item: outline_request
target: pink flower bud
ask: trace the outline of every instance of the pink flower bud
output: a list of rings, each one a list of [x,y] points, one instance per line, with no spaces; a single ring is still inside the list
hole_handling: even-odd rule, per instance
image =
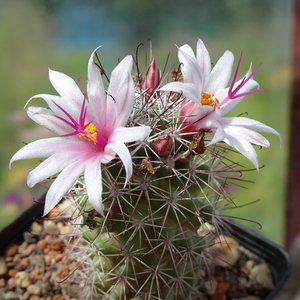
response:
[[[160,74],[160,72],[156,65],[156,62],[154,56],[153,56],[150,64],[146,72],[145,78],[144,79],[142,83],[142,89],[145,90],[148,95],[152,95],[155,90],[157,89],[161,79]],[[158,92],[155,93],[158,95]]]
[[[174,143],[170,135],[164,134],[160,134],[156,140],[154,142],[154,151],[159,155],[163,156],[168,155],[171,151],[174,145]]]

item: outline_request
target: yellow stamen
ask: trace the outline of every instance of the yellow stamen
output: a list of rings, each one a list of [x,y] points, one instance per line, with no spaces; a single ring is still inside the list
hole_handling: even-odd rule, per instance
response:
[[[78,136],[86,139],[93,142],[95,145],[97,142],[97,130],[96,126],[92,123],[91,123],[85,128],[85,132],[87,133],[79,133]],[[89,123],[85,122],[84,125],[86,125]]]
[[[202,105],[204,105],[215,106],[219,104],[219,100],[216,98],[214,98],[214,94],[210,94],[207,92],[202,92],[201,95],[201,99],[200,101]]]

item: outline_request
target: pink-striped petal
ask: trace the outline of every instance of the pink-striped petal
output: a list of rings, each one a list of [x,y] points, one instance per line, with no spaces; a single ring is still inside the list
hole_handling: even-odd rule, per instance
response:
[[[103,189],[102,184],[101,161],[101,155],[97,156],[95,156],[90,159],[86,165],[84,173],[84,179],[89,201],[94,208],[99,213],[103,216],[104,216],[102,201],[102,191]]]
[[[108,90],[108,96],[107,101],[111,104],[107,108],[107,113],[110,114],[110,109],[114,109],[116,106],[116,127],[120,126],[124,126],[130,115],[131,114],[134,100],[134,86],[133,81],[131,75],[133,60],[132,56],[126,56],[118,65],[113,71],[111,75],[111,78]]]
[[[257,132],[247,128],[238,126],[228,126],[224,128],[224,129],[226,133],[232,135],[241,140],[244,140],[250,143],[258,145],[262,147],[269,147],[270,145],[269,141],[263,136]]]
[[[209,76],[209,80],[208,81],[207,86],[204,87],[205,91],[211,94],[217,93],[216,92],[220,89],[222,89],[226,87],[229,81],[231,75],[234,59],[233,53],[227,50],[223,55],[218,61],[212,70]]]
[[[172,83],[169,83],[160,88],[159,90],[166,91],[176,92],[180,93],[190,100],[198,104],[199,106],[200,102],[201,96],[199,88],[194,84],[192,83],[174,82],[170,82]]]
[[[86,162],[86,158],[83,158],[69,165],[60,173],[52,184],[47,193],[45,201],[44,216],[47,214],[59,203],[72,187],[77,180],[83,173],[85,166]]]
[[[55,89],[65,101],[69,103],[71,106],[76,107],[81,107],[81,104],[84,98],[84,96],[79,88],[73,79],[66,75],[60,72],[54,71],[50,69],[49,70],[49,78],[51,83]]]
[[[96,146],[92,144],[87,142],[83,139],[79,140],[80,139],[75,139],[63,137],[55,137],[51,138],[42,139],[38,140],[26,145],[22,148],[11,158],[10,165],[15,161],[19,160],[37,158],[45,158],[50,156],[55,153],[73,151],[77,151],[83,153],[88,153],[88,152],[92,153],[96,151]]]
[[[56,153],[51,156],[41,163],[34,169],[28,174],[27,181],[27,186],[32,187],[38,183],[60,172],[70,164],[77,160],[81,158],[81,155],[78,155],[78,153],[72,152],[66,152],[62,153]]]
[[[46,108],[30,106],[27,110],[27,115],[34,121],[38,124],[46,128],[54,133],[58,135],[63,135],[69,132],[70,130],[70,126],[56,117],[52,111],[52,110]]]
[[[274,134],[280,137],[280,134],[274,129],[258,121],[251,119],[243,117],[230,117],[226,118],[222,118],[218,121],[224,126],[238,126],[245,127],[251,129],[255,131],[261,132]]]
[[[126,173],[126,180],[125,184],[128,182],[132,175],[132,171],[133,169],[132,165],[132,161],[130,153],[128,149],[125,145],[125,144],[119,141],[115,141],[115,142],[110,143],[106,148],[113,150],[120,158],[124,166]]]
[[[115,130],[111,141],[122,141],[123,143],[127,143],[144,139],[148,137],[152,129],[148,126],[138,126],[136,127],[120,127]]]
[[[258,161],[257,155],[255,150],[251,144],[247,141],[234,136],[228,133],[227,132],[225,140],[223,141],[226,143],[230,146],[235,149],[243,155],[249,160],[251,161],[257,170],[259,170]]]
[[[180,47],[179,46],[178,53],[179,60],[181,64],[181,69],[185,82],[191,83],[195,84],[198,88],[198,89],[202,91],[203,81],[203,75],[201,72],[200,66],[199,65],[192,50],[189,45],[184,45]]]
[[[202,77],[204,81],[203,84],[204,87],[207,86],[208,81],[209,79],[209,75],[211,71],[211,61],[209,53],[202,40],[198,39],[196,51],[197,55],[197,59],[200,69],[202,73]]]
[[[101,47],[97,47],[93,52],[89,59],[88,64],[88,74],[87,91],[88,99],[89,103],[88,103],[90,114],[90,116],[94,122],[96,122],[101,126],[105,125],[106,119],[106,115],[102,112],[106,112],[106,100],[105,102],[106,97],[102,77],[99,67],[94,63],[94,58],[95,52]],[[101,118],[100,116],[101,113]]]

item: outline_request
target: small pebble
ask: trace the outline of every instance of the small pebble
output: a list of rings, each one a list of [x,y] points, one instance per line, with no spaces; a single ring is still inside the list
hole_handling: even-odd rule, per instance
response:
[[[37,222],[33,222],[31,226],[31,232],[34,234],[38,235],[42,232],[43,228],[43,226],[42,226]]]
[[[211,296],[215,294],[218,284],[216,280],[215,279],[211,279],[213,280],[207,281],[205,282],[204,285],[205,290],[207,294]]]
[[[12,291],[8,291],[5,295],[5,300],[19,300],[18,294],[17,293]]]
[[[60,214],[61,210],[57,207],[54,207],[49,213],[47,217],[49,218],[47,219],[51,219],[49,220],[53,219]]]
[[[69,230],[69,226],[63,226],[59,228],[60,232],[59,233],[60,235],[64,235],[68,233],[70,229]]]
[[[23,288],[27,288],[30,284],[31,283],[29,273],[28,273],[25,271],[20,271],[22,272],[18,272],[15,277],[16,279],[16,285],[19,287]]]
[[[9,269],[7,273],[10,278],[15,278],[16,274],[20,271],[19,270],[15,269]]]
[[[63,241],[59,238],[54,240],[53,240],[51,244],[51,249],[57,251],[62,251],[64,249],[64,245]]]
[[[30,296],[30,295],[27,290],[25,290],[22,296],[24,298],[21,300],[28,300]]]
[[[28,243],[33,243],[37,242],[38,238],[38,237],[30,232],[24,232],[23,237],[25,242],[26,241]]]
[[[19,265],[19,270],[26,270],[29,264],[29,258],[27,257],[22,257],[19,262],[18,267]]]
[[[60,279],[67,277],[69,274],[69,270],[68,266],[64,265],[61,266],[57,269],[56,274],[59,277],[57,278],[62,278]]]
[[[240,257],[241,254],[239,248],[239,244],[234,238],[221,235],[219,237],[215,239],[215,243],[212,247],[208,248],[210,253],[213,255],[214,259],[214,263],[221,266],[225,268],[230,268],[235,265],[235,264]]]
[[[7,265],[4,257],[0,257],[0,276],[4,275],[5,273],[6,275],[7,269]]]
[[[0,281],[0,289],[4,287],[5,287],[6,283],[6,282],[4,278],[1,278]]]
[[[39,254],[40,255],[33,255],[29,257],[29,261],[32,266],[34,266],[44,268],[44,258],[43,256]]]
[[[64,253],[59,253],[54,256],[54,261],[57,262],[61,261],[62,259],[65,255]]]
[[[21,254],[28,246],[28,244],[25,240],[18,248],[18,253],[20,253]]]
[[[21,259],[21,255],[18,253],[16,254],[15,254],[12,261],[16,264],[20,264],[19,263]]]
[[[43,279],[44,273],[45,273],[45,269],[42,267],[37,266],[31,271],[30,276],[31,277],[33,282],[37,282],[39,280]]]
[[[13,256],[17,253],[18,249],[19,246],[17,244],[13,244],[11,245],[7,248],[7,249],[4,254],[4,257],[11,257]]]
[[[221,283],[217,286],[215,294],[210,297],[210,300],[212,300],[227,299],[223,297],[225,297],[225,293],[226,293],[230,286],[230,285],[231,284],[223,282],[225,283]]]
[[[48,244],[50,245],[55,238],[54,235],[48,234],[44,237],[44,241]]]
[[[28,293],[32,295],[40,295],[41,291],[41,289],[38,285],[32,284],[30,284],[27,288]]]
[[[53,296],[51,300],[64,300],[66,299],[62,296],[64,295],[58,294],[57,294]]]
[[[48,246],[48,243],[44,240],[39,240],[37,244],[40,251],[44,251]]]
[[[59,230],[56,225],[52,222],[50,222],[52,223],[48,225],[45,230],[46,232],[47,233],[51,235],[57,235],[59,234]]]
[[[266,263],[262,263],[257,265],[252,268],[249,274],[249,280],[250,278],[248,285],[249,288],[254,289],[260,291],[272,290],[274,287],[271,271]]]
[[[16,282],[15,278],[9,278],[7,282],[8,288],[12,290],[13,289],[16,287]]]
[[[27,249],[24,249],[21,253],[21,255],[25,256],[29,256],[35,249],[36,248],[36,244],[32,243],[34,244],[30,244],[25,248]]]

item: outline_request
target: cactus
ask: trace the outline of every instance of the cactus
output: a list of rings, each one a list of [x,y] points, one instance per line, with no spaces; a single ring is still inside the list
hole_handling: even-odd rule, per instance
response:
[[[61,171],[48,192],[45,214],[55,206],[63,194],[72,204],[73,209],[65,214],[70,220],[70,231],[65,238],[72,256],[76,262],[68,279],[79,281],[78,299],[127,300],[162,300],[197,299],[197,282],[205,256],[203,251],[214,241],[198,233],[199,227],[207,222],[213,224],[217,230],[221,230],[223,217],[219,214],[224,201],[231,202],[226,186],[241,172],[235,168],[239,165],[226,156],[233,148],[244,155],[258,168],[256,153],[251,143],[268,147],[268,141],[256,131],[278,134],[275,130],[259,122],[246,118],[224,118],[223,116],[246,95],[260,90],[249,91],[258,84],[252,79],[257,69],[248,72],[242,80],[236,82],[240,60],[229,87],[226,89],[233,62],[233,54],[227,50],[212,71],[208,52],[200,39],[197,45],[198,56],[193,56],[191,49],[187,44],[179,48],[180,69],[173,71],[171,81],[163,86],[160,72],[153,57],[144,77],[139,71],[135,76],[126,73],[131,67],[132,58],[126,57],[113,72],[107,94],[104,99],[102,77],[107,77],[99,62],[94,63],[92,54],[88,66],[88,87],[87,96],[82,97],[70,79],[57,73],[50,73],[51,81],[61,96],[38,95],[48,103],[50,109],[28,107],[28,114],[33,120],[61,136],[48,142],[44,157],[51,156],[29,175],[27,184],[31,185]],[[15,154],[11,161],[38,156],[36,147],[40,147],[39,155],[44,148],[45,140],[27,145]],[[71,93],[71,107],[61,101]],[[67,179],[67,186],[57,189],[63,180]],[[68,93],[63,92],[63,84],[68,86]],[[57,160],[57,166],[53,166],[53,160]],[[67,162],[60,155],[66,155]]]
[[[80,219],[75,221],[86,243],[86,249],[81,249],[77,260],[82,261],[86,256],[86,281],[92,290],[92,299],[186,299],[195,290],[195,281],[198,277],[202,250],[206,246],[202,237],[196,233],[200,225],[211,220],[214,211],[213,204],[216,198],[216,194],[210,180],[210,166],[218,157],[215,152],[213,156],[207,152],[204,146],[205,135],[202,131],[198,136],[185,139],[172,136],[172,140],[167,139],[171,145],[166,146],[163,139],[163,147],[171,148],[168,154],[160,156],[154,150],[154,143],[159,139],[161,132],[167,132],[169,136],[174,135],[174,122],[170,125],[170,119],[176,120],[176,110],[172,108],[173,102],[168,103],[169,97],[157,99],[156,101],[166,101],[164,120],[154,114],[162,103],[145,107],[142,103],[147,103],[146,94],[142,92],[130,121],[145,124],[147,119],[153,129],[150,139],[131,146],[132,159],[135,165],[130,181],[124,189],[125,175],[119,163],[108,164],[103,171],[103,201],[105,216],[101,216],[84,199],[84,184],[82,180],[77,183],[81,188],[82,194],[76,190],[70,192],[77,203],[82,203],[81,207],[85,212]],[[193,140],[201,150],[199,154],[190,149]],[[77,197],[83,198],[79,202]],[[83,273],[79,277],[82,281]]]

